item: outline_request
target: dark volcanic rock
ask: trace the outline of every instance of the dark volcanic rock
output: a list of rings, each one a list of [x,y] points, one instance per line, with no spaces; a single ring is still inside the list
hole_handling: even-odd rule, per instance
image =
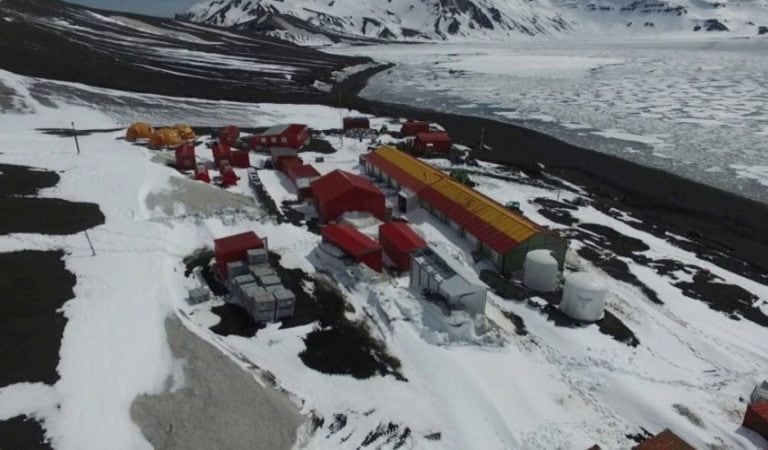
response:
[[[758,29],[758,35],[761,35],[768,34],[768,26],[760,26]]]

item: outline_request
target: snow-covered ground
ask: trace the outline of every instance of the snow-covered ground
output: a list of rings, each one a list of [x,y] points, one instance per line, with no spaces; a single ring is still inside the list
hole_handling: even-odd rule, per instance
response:
[[[542,131],[578,145],[663,169],[764,202],[768,201],[768,181],[765,176],[768,124],[768,40],[756,36],[752,39],[679,39],[662,41],[658,39],[581,39],[533,40],[486,44],[386,45],[327,49],[332,52],[370,56],[378,60],[396,62],[398,66],[374,77],[362,93],[365,97],[494,118]]]
[[[147,115],[150,122],[233,123],[263,126],[292,119],[319,129],[336,128],[345,112],[322,106],[290,105],[256,105],[176,99],[103,90],[64,83],[39,82],[0,71],[0,81],[15,92],[15,104],[26,105],[26,113],[5,110],[0,121],[0,143],[3,163],[29,165],[62,172],[59,184],[42,195],[98,203],[107,222],[89,231],[97,254],[93,258],[82,235],[60,237],[20,234],[0,237],[2,250],[63,248],[67,252],[66,265],[78,278],[74,298],[62,308],[68,319],[60,353],[59,380],[54,386],[22,385],[0,387],[0,420],[27,413],[41,420],[56,449],[146,448],[148,444],[129,417],[129,406],[136,395],[160,393],[169,379],[184,383],[165,339],[164,319],[172,314],[192,317],[183,323],[224,351],[274,375],[278,386],[292,394],[304,413],[323,417],[323,427],[299,440],[309,448],[395,448],[461,448],[584,449],[597,442],[604,448],[629,448],[634,444],[625,435],[671,428],[697,447],[758,448],[767,443],[740,428],[743,401],[755,383],[765,378],[768,365],[768,329],[748,320],[734,320],[683,294],[668,277],[625,258],[633,274],[657,292],[665,304],[652,303],[638,288],[614,279],[571,251],[568,265],[592,271],[612,288],[607,306],[641,341],[636,348],[614,340],[592,327],[558,328],[537,309],[490,294],[486,317],[474,319],[458,311],[449,316],[408,289],[406,280],[333,265],[324,268],[346,282],[343,289],[355,311],[348,316],[365,322],[401,362],[405,382],[390,376],[359,380],[348,376],[326,375],[306,367],[298,356],[314,324],[283,330],[272,324],[252,338],[219,336],[207,329],[218,320],[205,306],[190,308],[183,299],[195,280],[184,277],[181,259],[217,237],[249,229],[269,237],[270,249],[283,256],[282,265],[314,273],[318,259],[311,254],[321,238],[302,227],[273,221],[256,202],[228,221],[215,214],[215,206],[243,200],[214,187],[201,186],[206,196],[192,190],[177,171],[155,161],[155,152],[121,141],[122,131],[80,136],[82,155],[76,155],[71,140],[43,134],[34,128],[67,127],[74,117],[80,128],[120,128]],[[768,314],[768,287],[727,271],[587,205],[571,212],[580,221],[604,225],[650,246],[643,254],[654,259],[669,258],[700,267],[757,295],[756,307]],[[559,191],[521,177],[518,182],[473,174],[481,191],[503,202],[518,199],[526,216],[556,228],[529,200],[539,197],[562,200],[584,195],[578,189]],[[443,246],[474,271],[487,265],[472,265],[468,245],[437,220],[418,208],[407,216],[430,243]],[[339,167],[353,171],[368,142],[334,137],[329,140],[340,149],[315,166],[324,174]],[[263,172],[259,175],[271,196],[278,201],[290,195],[292,187],[278,174]],[[521,316],[529,333],[520,337],[505,312]],[[244,171],[234,192],[250,196]],[[46,93],[44,105],[29,92]],[[497,174],[494,166],[484,165],[481,170]],[[373,118],[377,128],[389,119]],[[694,420],[676,411],[689,409]],[[691,277],[681,272],[674,274],[684,281]],[[199,149],[201,159],[211,155]]]

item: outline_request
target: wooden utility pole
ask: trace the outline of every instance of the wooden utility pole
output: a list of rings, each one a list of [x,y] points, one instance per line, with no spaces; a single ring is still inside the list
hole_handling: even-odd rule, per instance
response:
[[[78,140],[77,135],[77,131],[76,131],[74,122],[71,122],[73,133],[73,135],[77,150],[77,154],[79,155],[80,153],[80,149]]]

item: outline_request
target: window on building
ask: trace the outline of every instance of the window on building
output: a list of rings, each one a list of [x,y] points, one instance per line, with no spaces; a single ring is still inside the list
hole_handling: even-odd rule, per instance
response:
[[[272,143],[276,143],[277,142],[277,138],[276,137],[272,137],[271,140]]]
[[[285,137],[281,137],[281,142],[283,143],[287,143],[287,138]]]

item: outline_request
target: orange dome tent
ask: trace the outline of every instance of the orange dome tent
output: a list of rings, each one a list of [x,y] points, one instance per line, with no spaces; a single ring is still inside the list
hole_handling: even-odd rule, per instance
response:
[[[176,130],[179,134],[182,140],[194,140],[196,136],[195,132],[189,125],[183,124],[175,124],[172,128]]]
[[[182,139],[178,131],[172,128],[163,128],[155,131],[150,138],[150,146],[154,148],[169,147],[175,147],[182,144]]]
[[[149,125],[145,123],[140,122],[136,122],[129,127],[126,132],[126,140],[130,142],[134,142],[139,139],[150,139],[153,133],[154,133],[154,129]]]

